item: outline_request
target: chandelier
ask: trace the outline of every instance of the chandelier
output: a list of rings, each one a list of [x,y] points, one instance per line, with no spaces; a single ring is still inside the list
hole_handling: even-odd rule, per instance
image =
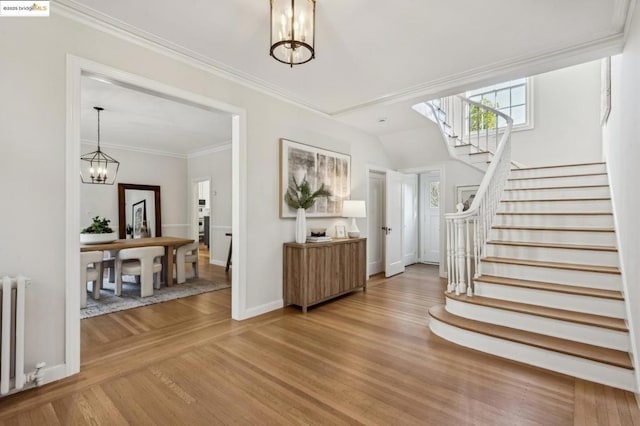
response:
[[[315,38],[315,0],[270,0],[271,8],[271,44],[270,55],[278,61],[292,66],[305,63],[316,57],[314,48]]]
[[[81,179],[83,183],[90,184],[102,184],[113,185],[115,181],[119,167],[119,162],[112,157],[102,152],[100,146],[100,113],[104,108],[95,106],[94,108],[97,112],[98,117],[97,122],[97,150],[80,156],[81,162]]]

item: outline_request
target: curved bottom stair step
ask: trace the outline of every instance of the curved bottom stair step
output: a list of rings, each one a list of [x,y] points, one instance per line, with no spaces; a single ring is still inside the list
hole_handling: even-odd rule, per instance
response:
[[[446,294],[446,297],[455,300],[465,303],[469,303],[486,307],[542,317],[551,319],[604,328],[606,329],[624,332],[628,332],[628,329],[623,319],[559,309],[522,303],[491,298],[479,296],[470,297],[466,295]]]
[[[576,357],[632,371],[633,367],[629,354],[625,352],[591,345],[529,332],[502,326],[490,324],[457,316],[447,312],[442,304],[429,309],[430,316],[439,321],[457,328],[512,342]]]

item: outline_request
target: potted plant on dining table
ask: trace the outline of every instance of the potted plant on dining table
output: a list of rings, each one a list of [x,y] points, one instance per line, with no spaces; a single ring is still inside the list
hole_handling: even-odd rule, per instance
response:
[[[91,225],[83,229],[80,234],[80,244],[97,244],[113,242],[117,239],[117,235],[109,225],[111,220],[97,216],[94,217]]]

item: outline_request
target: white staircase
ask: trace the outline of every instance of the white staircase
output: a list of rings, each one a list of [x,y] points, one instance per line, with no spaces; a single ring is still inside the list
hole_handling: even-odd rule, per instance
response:
[[[483,228],[481,219],[452,215],[447,231],[449,241],[450,281],[445,305],[430,309],[430,328],[436,334],[455,343],[495,355],[626,390],[637,392],[634,367],[630,355],[630,338],[626,323],[626,312],[605,163],[515,169],[510,172],[487,227]],[[470,234],[476,241],[470,243]]]

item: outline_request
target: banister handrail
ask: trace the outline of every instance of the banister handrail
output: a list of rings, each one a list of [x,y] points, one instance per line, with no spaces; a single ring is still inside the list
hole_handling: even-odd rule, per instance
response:
[[[480,125],[484,126],[483,131],[487,140],[486,147],[488,152],[489,140],[490,121],[486,119],[486,114],[494,114],[493,130],[497,140],[500,130],[498,126],[501,118],[505,121],[506,125],[478,190],[468,210],[464,211],[459,203],[456,207],[458,212],[445,214],[447,247],[448,292],[465,293],[469,296],[473,296],[473,278],[477,278],[481,273],[481,266],[480,259],[486,254],[486,244],[492,222],[499,205],[501,196],[511,168],[511,135],[513,120],[507,115],[495,109],[481,103],[473,101],[462,96],[455,97],[461,102],[461,112],[470,107],[478,108],[476,112],[478,142],[476,148],[480,148]],[[469,129],[471,135],[471,123],[461,124],[464,133],[465,124]],[[472,120],[471,112],[466,120]]]
[[[493,158],[485,174],[474,199],[469,209],[463,212],[450,213],[445,214],[445,218],[464,218],[474,215],[477,211],[490,183],[498,168],[499,160],[503,155],[507,143],[510,143],[510,137],[513,124],[513,119],[509,116],[495,109],[475,101],[471,100],[460,95],[455,96],[464,103],[468,103],[505,119],[507,125],[499,142]],[[496,119],[496,125],[495,132],[499,131]],[[509,164],[511,159],[509,157]]]

